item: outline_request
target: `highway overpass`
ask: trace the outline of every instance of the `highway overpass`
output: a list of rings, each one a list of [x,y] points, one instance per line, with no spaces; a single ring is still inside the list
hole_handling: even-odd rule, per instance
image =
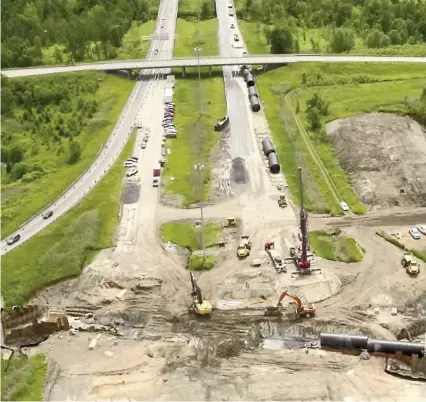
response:
[[[358,63],[422,63],[426,64],[426,57],[379,56],[366,56],[348,55],[344,56],[326,55],[249,55],[242,57],[227,57],[213,56],[197,58],[177,58],[166,60],[114,60],[69,66],[47,67],[36,67],[17,69],[5,69],[0,72],[9,77],[20,77],[38,75],[84,71],[104,71],[158,69],[159,68],[182,68],[183,70],[188,67],[197,67],[198,65],[207,67],[244,65],[283,65],[291,63],[306,62],[343,63],[341,62]]]

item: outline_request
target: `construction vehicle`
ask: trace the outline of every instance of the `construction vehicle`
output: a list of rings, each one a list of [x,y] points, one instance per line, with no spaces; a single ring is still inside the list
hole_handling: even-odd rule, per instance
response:
[[[240,258],[244,258],[250,255],[252,244],[250,240],[249,241],[249,236],[242,236],[239,244],[237,250],[237,257]]]
[[[254,259],[250,265],[252,267],[260,267],[262,263],[262,260],[260,259]]]
[[[198,285],[196,282],[195,277],[193,272],[191,272],[190,277],[192,286],[192,290],[191,295],[193,297],[193,301],[192,305],[189,310],[190,313],[194,313],[200,316],[209,316],[212,312],[213,308],[210,302],[203,299],[200,287]]]
[[[278,273],[286,273],[287,269],[281,256],[279,251],[275,249],[275,243],[273,242],[268,242],[266,243],[265,244],[265,250],[271,259],[271,261],[273,265],[277,272]]]
[[[227,218],[223,224],[222,223],[223,228],[236,227],[236,221],[234,217],[231,217]]]
[[[407,273],[411,275],[418,275],[420,272],[420,268],[418,263],[413,254],[408,252],[404,252],[401,261],[401,265],[405,268]]]
[[[291,278],[298,275],[308,275],[322,272],[320,268],[312,268],[311,266],[314,260],[308,253],[309,248],[308,227],[308,213],[304,206],[302,175],[302,169],[300,166],[298,169],[299,186],[301,207],[300,210],[300,229],[299,238],[301,242],[301,247],[295,247],[293,246],[289,247],[290,251],[290,257],[289,259],[293,261],[297,270],[291,274]]]
[[[278,205],[280,208],[284,208],[287,207],[287,203],[285,195],[280,195],[278,201]]]
[[[288,314],[293,315],[297,318],[309,318],[315,314],[316,310],[314,305],[305,301],[302,303],[301,297],[290,293],[285,289],[281,294],[278,301],[277,306],[268,307],[264,314],[266,316],[277,317],[282,315],[283,308],[282,307],[282,300],[287,296],[294,300],[289,304]]]

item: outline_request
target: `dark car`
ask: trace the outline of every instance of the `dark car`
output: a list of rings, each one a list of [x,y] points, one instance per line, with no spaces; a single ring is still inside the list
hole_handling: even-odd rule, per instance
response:
[[[17,235],[12,236],[7,239],[7,243],[8,245],[12,245],[20,240],[21,238],[20,234],[15,234]]]
[[[53,215],[53,211],[49,210],[45,212],[42,215],[43,219],[47,219],[51,217]]]

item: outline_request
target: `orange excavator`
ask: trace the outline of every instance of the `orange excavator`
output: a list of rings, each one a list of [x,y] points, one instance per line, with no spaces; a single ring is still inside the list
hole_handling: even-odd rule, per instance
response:
[[[314,315],[316,310],[313,304],[307,302],[303,303],[299,296],[289,293],[285,289],[281,294],[278,301],[277,306],[267,307],[265,312],[265,316],[282,316],[282,300],[287,296],[293,299],[294,301],[289,303],[289,310],[291,309],[295,314],[297,318],[309,318]]]

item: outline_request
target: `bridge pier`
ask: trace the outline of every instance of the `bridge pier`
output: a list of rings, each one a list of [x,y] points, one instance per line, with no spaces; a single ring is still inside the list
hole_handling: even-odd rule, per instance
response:
[[[186,70],[185,67],[182,67],[182,77],[185,77]]]
[[[210,66],[208,66],[208,74],[211,78],[212,74],[212,67]]]

